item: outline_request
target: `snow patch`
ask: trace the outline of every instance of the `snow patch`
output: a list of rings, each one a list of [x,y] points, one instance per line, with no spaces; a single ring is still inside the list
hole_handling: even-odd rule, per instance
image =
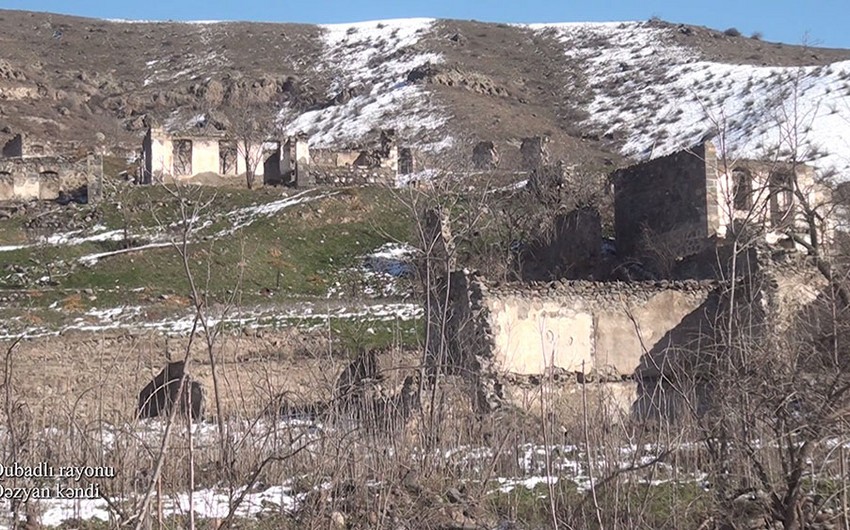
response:
[[[407,139],[419,138],[441,127],[448,120],[423,88],[406,82],[406,73],[421,64],[443,62],[441,55],[416,49],[417,42],[433,27],[434,19],[414,18],[344,24],[323,25],[324,52],[319,69],[340,72],[332,81],[327,97],[333,97],[344,89],[355,88],[361,93],[343,104],[301,114],[285,126],[286,134],[307,133],[311,147],[337,146],[356,143],[377,129],[395,129],[400,136]],[[279,114],[284,122],[292,112],[288,107]]]
[[[837,62],[830,65],[801,67],[768,67],[719,63],[702,60],[693,51],[674,44],[668,31],[643,22],[623,23],[540,24],[528,26],[534,30],[555,32],[567,55],[587,65],[588,83],[593,92],[593,99],[587,107],[590,117],[584,124],[602,134],[623,139],[622,154],[641,160],[657,158],[697,144],[716,133],[723,132],[722,146],[720,136],[715,136],[715,146],[732,158],[783,158],[780,150],[790,148],[791,138],[800,144],[797,155],[820,170],[844,172],[843,181],[850,177],[850,61]]]

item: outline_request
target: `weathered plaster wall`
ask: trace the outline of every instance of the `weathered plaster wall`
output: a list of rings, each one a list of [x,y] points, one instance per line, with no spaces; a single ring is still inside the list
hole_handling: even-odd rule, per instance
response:
[[[433,371],[442,363],[441,373],[462,375],[475,386],[474,399],[479,410],[491,410],[507,400],[521,406],[524,385],[536,386],[545,377],[561,378],[564,392],[577,382],[614,383],[656,377],[669,360],[679,360],[681,354],[696,353],[716,313],[718,286],[716,281],[644,282],[626,283],[612,282],[566,281],[547,283],[504,284],[490,283],[474,273],[455,272],[449,276],[450,285],[439,287],[430,301],[428,329],[429,348],[428,365]],[[625,411],[636,397],[636,384],[617,387],[618,402]],[[450,307],[445,311],[440,302],[447,288]]]
[[[751,161],[736,161],[731,168],[724,168],[722,163],[714,169],[716,176],[716,209],[718,217],[716,233],[719,237],[726,237],[731,234],[735,223],[759,224],[769,229],[785,229],[792,225],[797,233],[807,236],[808,226],[801,204],[801,195],[809,206],[829,204],[831,200],[829,188],[816,181],[814,169],[801,164],[793,168],[778,163]],[[831,241],[834,237],[834,222],[828,209],[820,207],[820,212],[827,220],[820,229],[822,241]],[[782,193],[782,186],[777,186],[773,176],[783,174],[794,175],[795,192]],[[736,204],[736,180],[741,175],[745,176],[746,183],[739,181],[738,186],[745,184],[747,199],[746,204]],[[775,210],[787,214],[777,219]]]
[[[670,332],[680,326],[687,316],[699,311],[713,288],[713,284],[692,282],[657,284],[638,284],[579,282],[565,282],[552,289],[539,290],[526,288],[485,288],[482,304],[486,311],[486,324],[489,328],[493,347],[492,354],[498,368],[506,372],[518,374],[543,374],[550,368],[599,376],[614,379],[633,376],[645,355],[657,350],[662,339],[670,337]]]
[[[0,159],[0,200],[53,200],[59,197],[61,191],[72,191],[89,185],[88,167],[85,159],[76,162],[59,157],[29,157],[27,158],[16,158]]]
[[[173,177],[173,145],[170,137],[161,129],[150,129],[145,138],[143,149],[145,154],[146,176],[146,181],[161,181],[164,177]]]
[[[218,173],[220,169],[219,146],[219,139],[206,139],[198,138],[192,140],[192,170],[193,174],[208,173]]]
[[[222,169],[221,150],[221,144],[222,138],[211,136],[173,136],[161,128],[151,128],[143,141],[143,151],[145,158],[145,182],[157,181],[166,178],[186,179],[198,174],[207,173],[220,174]],[[174,142],[179,140],[190,141],[192,150],[191,159],[191,174],[176,174],[175,169]],[[264,144],[257,144],[249,147],[250,156],[251,160],[258,161],[254,173],[258,177],[263,177],[268,156],[275,156],[275,163],[280,164],[282,157],[279,149],[275,153],[265,154],[264,149]],[[244,154],[237,150],[235,175],[230,172],[230,176],[243,175],[247,172],[247,166]]]

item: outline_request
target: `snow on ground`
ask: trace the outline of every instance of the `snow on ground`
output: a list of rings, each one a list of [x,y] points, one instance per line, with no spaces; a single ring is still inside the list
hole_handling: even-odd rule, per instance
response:
[[[393,243],[386,243],[371,253],[363,256],[360,265],[340,271],[340,279],[331,286],[328,292],[328,298],[344,297],[349,293],[377,298],[400,297],[406,298],[412,294],[410,280],[414,273],[414,265],[413,261],[417,249],[405,244]]]
[[[259,219],[265,217],[271,217],[283,210],[300,204],[330,197],[338,192],[327,192],[316,194],[309,190],[297,193],[293,196],[255,206],[241,208],[226,214],[232,226],[216,234],[214,237],[222,237],[233,233],[238,230],[249,226]]]
[[[7,252],[31,248],[39,245],[56,246],[70,246],[82,244],[88,242],[119,241],[124,237],[123,230],[110,230],[106,227],[102,225],[96,225],[91,228],[89,235],[84,235],[83,230],[77,230],[55,234],[41,239],[39,243],[33,244],[14,245],[0,246],[0,252]]]
[[[406,321],[419,318],[424,312],[418,303],[359,303],[355,305],[335,303],[296,302],[286,307],[275,306],[244,309],[226,314],[212,312],[208,317],[208,324],[212,326],[220,324],[229,327],[251,326],[255,328],[271,328],[289,325],[320,326],[332,319],[383,321]],[[59,335],[71,331],[98,332],[112,330],[142,331],[153,330],[172,335],[184,335],[190,332],[194,325],[194,313],[188,313],[157,319],[150,319],[143,307],[130,306],[114,308],[90,310],[84,315],[61,327],[40,326],[29,324],[24,327],[20,319],[7,319],[0,324],[0,340],[24,336],[30,338]]]
[[[305,203],[329,197],[335,194],[335,192],[314,193],[311,189],[294,195],[259,205],[244,207],[226,213],[222,216],[228,221],[228,226],[207,237],[211,239],[223,238],[249,226],[260,219],[273,216],[285,209]],[[91,242],[116,241],[123,241],[126,235],[122,229],[110,230],[102,225],[96,225],[87,234],[80,230],[56,234],[43,238],[37,243],[32,244],[0,246],[0,253],[13,251],[40,246],[72,246]],[[173,244],[171,230],[183,223],[177,222],[164,227],[153,228],[137,233],[128,234],[130,240],[148,241],[145,245],[113,251],[85,255],[79,258],[80,263],[92,265],[102,258],[128,252],[137,252],[145,249],[166,247]],[[210,216],[199,219],[191,219],[196,233],[207,228],[220,219],[216,216]]]
[[[308,112],[291,119],[290,109],[281,110],[281,119],[287,121],[286,130],[289,134],[300,132],[308,134],[311,146],[318,147],[340,146],[355,143],[379,129],[395,129],[401,138],[423,140],[421,134],[436,130],[447,120],[424,88],[406,82],[406,75],[411,69],[429,63],[437,63],[443,60],[439,54],[418,50],[415,45],[431,29],[434,19],[414,18],[344,24],[323,25],[324,50],[319,69],[338,72],[338,76],[331,81],[328,97],[333,97],[346,89],[355,89],[357,94],[346,103]]]
[[[850,179],[850,60],[829,65],[798,68],[724,64],[701,60],[694,51],[670,43],[669,30],[654,27],[644,22],[621,23],[538,24],[530,27],[539,31],[554,31],[564,46],[566,55],[588,64],[589,84],[595,96],[588,108],[590,117],[585,124],[603,133],[624,139],[623,154],[642,160],[655,158],[695,145],[712,132],[724,131],[725,142],[718,135],[714,142],[720,151],[724,147],[731,158],[771,158],[771,151],[789,147],[791,136],[799,142],[798,154],[820,169],[844,172],[844,180]]]
[[[488,495],[505,494],[520,488],[537,491],[541,498],[546,498],[545,485],[571,481],[581,491],[589,491],[593,484],[587,466],[589,462],[587,454],[582,447],[571,445],[543,445],[527,443],[499,452],[518,455],[514,474],[491,476],[495,454],[493,447],[460,446],[438,450],[435,455],[428,455],[423,451],[414,449],[411,458],[421,462],[426,456],[443,458],[447,465],[462,466],[453,468],[463,476],[462,482],[480,484],[486,479]],[[320,442],[322,438],[321,432],[333,432],[334,427],[305,423],[262,420],[258,422],[233,423],[227,431],[247,449],[283,451]],[[287,477],[278,484],[266,484],[247,493],[235,516],[241,518],[252,518],[273,513],[293,513],[306,497],[305,491],[296,491],[295,486],[303,477]],[[163,514],[167,517],[172,515],[185,516],[191,507],[199,518],[224,518],[229,512],[232,502],[245,488],[235,490],[232,498],[225,489],[205,488],[194,491],[191,503],[187,491],[165,497],[163,504]],[[47,499],[38,501],[43,512],[42,524],[55,528],[72,519],[109,521],[115,519],[104,499]],[[164,432],[165,422],[161,419],[151,419],[105,431],[102,438],[106,447],[114,446],[116,436],[124,436],[124,444],[129,438],[135,443],[155,446]],[[599,458],[592,459],[597,477],[616,469],[628,469],[636,464],[651,461],[664,448],[648,445],[644,447],[622,447],[617,460],[608,462]],[[669,464],[659,463],[654,468],[639,472],[629,480],[655,485],[674,481],[703,483],[706,476],[703,472],[675,472]],[[196,448],[217,447],[218,427],[211,423],[192,424],[193,442]],[[303,433],[307,436],[273,436],[275,447],[260,447],[265,443],[280,429]],[[313,490],[329,488],[329,484],[321,477],[309,477],[315,480]],[[187,436],[185,426],[180,426],[172,434],[178,437]],[[132,502],[136,499],[113,497],[112,502]],[[369,487],[381,487],[381,481],[369,482]],[[0,500],[0,509],[8,508],[4,500]],[[351,427],[347,425],[341,428],[347,433]]]

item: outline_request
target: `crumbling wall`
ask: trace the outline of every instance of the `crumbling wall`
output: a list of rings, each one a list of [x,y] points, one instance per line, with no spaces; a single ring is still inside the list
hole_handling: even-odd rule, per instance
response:
[[[143,149],[145,168],[143,179],[144,183],[160,182],[167,177],[172,177],[174,164],[173,149],[171,138],[162,128],[150,128],[147,133],[143,142]]]
[[[310,171],[312,176],[311,178],[314,184],[320,186],[355,186],[381,184],[384,185],[393,185],[395,178],[395,173],[391,170],[384,168],[379,168],[359,167],[355,166],[349,167],[331,167],[311,166]]]
[[[0,159],[0,200],[56,200],[62,192],[74,193],[78,190],[88,188],[90,179],[89,174],[88,160],[74,161],[59,157],[29,157],[19,158]]]
[[[656,349],[659,340],[682,323],[687,316],[700,310],[716,285],[709,282],[634,283],[567,281],[539,287],[486,286],[481,289],[485,296],[482,304],[486,309],[486,324],[490,329],[493,342],[492,355],[501,371],[517,374],[543,374],[549,368],[617,379],[633,376],[643,357]]]
[[[717,207],[715,161],[714,148],[709,144],[703,144],[691,150],[679,152],[616,171],[613,175],[615,190],[615,228],[618,253],[622,256],[642,257],[648,254],[661,253],[675,259],[693,254],[703,249],[708,242],[710,236],[715,235],[719,221]]]
[[[402,175],[408,175],[415,172],[415,161],[413,153],[410,148],[403,148],[399,150],[398,173]]]
[[[7,141],[4,145],[2,149],[2,157],[22,157],[24,153],[23,152],[23,138],[21,134],[17,134],[11,139]]]
[[[443,357],[460,365],[453,369],[476,382],[481,400],[491,408],[506,400],[514,400],[513,389],[522,387],[522,382],[539,381],[548,375],[561,374],[575,382],[610,382],[615,383],[659,376],[659,368],[668,364],[667,356],[696,350],[714,315],[717,282],[646,282],[638,283],[567,281],[542,284],[492,284],[477,276],[459,272],[452,275],[447,341],[449,352]]]
[[[144,163],[143,183],[158,182],[168,178],[186,179],[198,174],[209,173],[224,175],[243,175],[248,171],[244,153],[239,152],[239,143],[219,136],[183,135],[173,135],[162,128],[150,128],[144,140],[142,148]],[[253,173],[261,178],[267,169],[272,169],[273,179],[279,175],[281,158],[278,150],[271,163],[265,155],[265,142],[248,146],[250,160],[257,163]]]
[[[315,186],[315,181],[312,175],[311,167],[312,163],[312,154],[309,148],[306,136],[302,135],[298,135],[287,139],[282,148],[280,167],[283,181],[299,188]]]
[[[550,228],[538,240],[531,243],[518,254],[518,266],[522,280],[586,279],[601,278],[604,274],[601,254],[602,240],[602,228],[600,215],[594,209],[584,208],[556,215]]]
[[[480,141],[473,148],[472,156],[473,168],[480,170],[490,170],[498,167],[500,159],[498,151],[496,149],[495,144],[491,141]]]
[[[535,170],[549,162],[548,149],[549,137],[537,137],[523,138],[521,142],[520,151],[522,161],[523,169],[530,171]]]

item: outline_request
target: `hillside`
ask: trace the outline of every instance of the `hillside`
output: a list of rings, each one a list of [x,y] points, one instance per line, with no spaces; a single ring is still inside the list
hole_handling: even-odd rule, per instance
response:
[[[403,143],[434,153],[462,147],[467,156],[470,140],[491,140],[504,149],[503,164],[511,167],[510,149],[524,136],[549,134],[552,155],[569,161],[620,164],[623,157],[640,159],[664,154],[697,141],[713,130],[722,129],[734,154],[761,156],[779,143],[777,121],[794,122],[804,148],[821,156],[820,165],[848,170],[846,130],[850,121],[850,51],[785,45],[703,28],[652,21],[645,22],[515,25],[428,19],[389,20],[324,26],[234,22],[177,23],[113,21],[17,11],[0,11],[0,135],[21,131],[58,143],[60,148],[98,146],[119,155],[137,149],[147,123],[179,128],[193,125],[201,117],[251,97],[276,107],[287,132],[307,132],[315,146],[339,146],[373,141],[379,128],[396,128]],[[790,101],[796,102],[793,119],[788,111]]]

